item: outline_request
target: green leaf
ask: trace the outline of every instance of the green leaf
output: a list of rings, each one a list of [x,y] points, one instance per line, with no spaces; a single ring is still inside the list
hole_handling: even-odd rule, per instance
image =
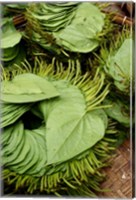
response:
[[[120,123],[121,123],[126,126],[130,126],[130,118],[129,113],[130,115],[129,107],[119,100],[114,101],[110,99],[105,99],[103,103],[108,105],[112,105],[112,107],[110,108],[106,108],[105,111],[109,117],[110,117],[116,120]]]
[[[24,129],[24,126],[22,121],[18,121],[18,122],[13,125],[15,126],[9,126],[4,129],[4,133],[2,134],[1,138],[3,142],[4,148],[3,148],[1,153],[3,154],[2,158],[2,162],[7,166],[11,169],[9,170],[15,171],[20,174],[22,174],[26,173],[30,175],[40,176],[44,175],[46,170],[44,166],[45,166],[47,160],[46,157],[46,147],[44,137],[45,133],[45,129],[44,127],[38,128],[40,129],[30,130]]]
[[[128,38],[130,39],[125,39],[120,48],[114,54],[116,55],[109,56],[106,63],[106,66],[104,67],[106,72],[114,79],[114,83],[116,87],[120,90],[125,92],[129,90],[130,86],[130,80],[132,80],[134,73],[133,71],[134,69],[133,65],[132,60],[133,41],[132,38]]]
[[[94,111],[86,113],[86,104],[85,99],[83,95],[79,89],[75,86],[73,86],[68,83],[64,81],[58,81],[53,83],[57,88],[60,93],[60,98],[42,102],[39,103],[38,107],[43,115],[43,117],[46,121],[46,133],[47,155],[47,165],[58,163],[61,163],[70,159],[90,148],[104,136],[105,131],[106,127],[105,123],[106,119],[101,116],[107,116],[103,113]]]
[[[120,82],[116,81],[115,80],[115,84],[121,91],[125,91],[127,87],[128,89],[130,85],[130,80],[132,77],[132,48],[133,42],[132,38],[128,38],[130,39],[126,39],[116,54],[114,58],[114,61],[116,66],[115,70],[117,70],[120,77],[121,77],[121,81]]]
[[[62,116],[63,118],[66,111],[68,114],[64,121],[63,119],[63,124],[59,122],[61,120],[60,116],[58,117],[57,118],[56,122],[52,127],[51,125],[54,119],[53,115],[49,116],[53,118],[48,121],[47,122],[47,130],[46,134],[47,134],[46,138],[47,142],[47,152],[48,160],[47,164],[49,164],[60,163],[68,160],[74,157],[95,145],[99,140],[103,138],[105,131],[105,127],[102,119],[97,115],[96,115],[92,112],[93,113],[81,114],[73,117],[73,113],[75,115],[74,111],[69,111],[66,108],[65,112],[63,112]],[[70,112],[71,115],[69,115]]]
[[[72,18],[73,18],[74,14],[74,10],[76,9],[77,3],[74,3],[70,5],[69,2],[65,3],[62,7],[60,3],[60,5],[56,5],[56,3],[51,4],[49,3],[42,3],[44,2],[37,4],[33,4],[31,9],[31,5],[30,8],[28,10],[30,16],[31,14],[34,20],[36,19],[40,25],[41,26],[41,30],[49,31],[49,32],[53,31],[57,31],[63,28],[70,23]],[[29,20],[29,17],[28,18]]]
[[[64,30],[59,33],[54,33],[55,38],[56,37],[58,45],[61,45],[66,49],[70,51],[77,52],[87,53],[87,52],[91,51],[96,48],[99,44],[97,40],[93,39],[86,38],[80,31],[82,29],[82,25],[77,25],[73,26],[69,26],[64,29]]]
[[[59,96],[59,94],[55,87],[50,82],[45,79],[33,74],[27,73],[28,74],[24,74],[16,76],[12,81],[3,81],[1,85],[2,89],[2,91],[1,100],[5,102],[16,103],[23,103],[34,102],[38,101],[55,97]]]
[[[2,128],[10,125],[11,124],[12,124],[18,120],[21,116],[31,108],[31,104],[14,104],[4,103],[2,106],[1,117],[2,115],[1,119],[1,123],[0,127]]]
[[[98,7],[88,2],[81,3],[77,3],[77,2],[69,7],[69,2],[62,5],[60,4],[53,4],[43,3],[39,4],[37,9],[37,5],[32,5],[32,8],[28,9],[28,22],[30,19],[30,23],[33,24],[32,19],[36,22],[33,26],[31,37],[34,41],[41,45],[43,48],[52,50],[53,46],[55,49],[56,45],[49,46],[50,42],[50,38],[52,38],[52,42],[54,45],[54,42],[61,47],[69,51],[76,52],[86,53],[91,51],[96,48],[99,44],[99,35],[103,28],[105,22],[104,17],[105,19],[105,14],[100,11]],[[41,35],[41,30],[43,30],[43,35],[45,32],[46,39]],[[30,15],[32,18],[29,18]],[[36,25],[34,25],[37,24],[37,28]]]
[[[14,64],[20,65],[22,61],[23,62],[25,60],[26,56],[26,52],[22,44],[21,43],[17,46],[19,46],[19,50],[17,55],[14,59],[14,61],[13,59],[11,65]]]
[[[28,2],[27,4],[25,3],[19,3],[15,4],[17,3],[13,3],[11,4],[7,4],[6,6],[13,9],[18,9],[25,10],[28,6]]]
[[[132,66],[132,46],[133,42],[132,38],[128,38],[130,39],[125,39],[125,40],[119,49],[114,57],[114,60],[116,64],[120,67],[121,72],[122,72],[128,76],[130,76],[130,66]]]
[[[55,33],[53,33],[57,40],[58,45],[61,45],[68,50],[76,52],[81,52],[85,53],[91,51],[99,45],[99,43],[97,39],[96,40],[96,35],[100,32],[101,32],[104,25],[104,19],[105,15],[102,13],[100,11],[95,5],[85,2],[87,3],[83,3],[79,4],[78,9],[77,7],[76,13],[74,18],[69,25],[59,31]]]
[[[2,61],[8,62],[12,60],[18,55],[19,51],[19,46],[18,45],[10,48],[7,48],[3,50],[3,58],[0,58]]]
[[[10,17],[3,17],[1,21],[1,27],[5,25],[7,23],[13,19]]]
[[[1,38],[2,36],[1,43],[1,48],[3,49],[13,47],[20,42],[20,41],[22,37],[21,33],[15,29],[15,28],[12,21],[7,21],[9,22],[5,23],[2,29],[2,33]]]

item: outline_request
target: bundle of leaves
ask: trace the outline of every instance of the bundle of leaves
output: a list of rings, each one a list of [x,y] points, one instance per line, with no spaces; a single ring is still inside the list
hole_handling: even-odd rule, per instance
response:
[[[13,23],[13,21],[11,17],[5,17],[2,22],[1,27],[2,32],[1,36],[2,36],[1,42],[2,56],[0,59],[3,63],[4,61],[4,67],[6,67],[10,66],[15,63],[18,64],[19,64],[24,60],[26,55],[25,56],[25,51],[22,44],[21,40],[22,38],[22,34],[18,31],[16,29]]]
[[[106,75],[107,79],[111,84],[111,89],[110,93],[106,98],[104,102],[104,104],[112,104],[112,107],[105,110],[108,115],[112,118],[116,120],[124,126],[130,127],[130,93],[134,94],[134,72],[133,51],[133,42],[134,44],[132,32],[127,27],[123,27],[125,28],[117,35],[113,37],[108,48],[103,46],[101,49],[100,60],[100,64],[102,68]]]
[[[76,64],[70,61],[66,71],[61,64],[52,64],[48,66],[43,62],[36,61],[35,66],[31,67],[28,63],[22,68],[13,71],[8,74],[8,70],[3,72],[2,89],[2,94],[1,98],[2,106],[2,115],[1,128],[3,128],[3,132],[1,136],[2,148],[3,176],[8,193],[11,187],[13,193],[21,189],[24,194],[34,193],[63,194],[87,196],[95,196],[95,192],[100,190],[99,183],[105,178],[99,169],[107,165],[105,162],[110,157],[110,153],[115,149],[115,143],[117,142],[118,132],[113,122],[109,122],[108,118],[104,110],[105,106],[101,104],[105,98],[109,91],[109,85],[105,85],[105,77],[103,72],[98,69],[94,75],[87,72],[82,76],[78,60]],[[12,78],[10,81],[11,74],[12,72]]]
[[[28,22],[26,29],[28,29],[26,33],[27,37],[29,37],[33,41],[47,50],[53,53],[58,54],[62,53],[68,55],[69,50],[71,52],[87,53],[93,51],[99,44],[100,36],[104,34],[105,16],[98,8],[97,6],[93,4],[88,2],[82,3],[73,3],[69,2],[65,3],[47,3],[41,2],[43,3],[35,3],[29,5],[26,12],[26,18]]]
[[[74,2],[48,3],[42,2],[42,3],[18,4],[7,4],[4,17],[2,23],[2,40],[1,44],[3,55],[1,59],[3,61],[3,66],[1,70],[1,83],[2,95],[0,96],[1,108],[1,124],[2,132],[1,136],[2,177],[4,181],[4,194],[40,194],[79,196],[95,197],[97,192],[101,191],[100,183],[106,178],[101,169],[109,164],[109,159],[117,147],[124,139],[129,132],[130,120],[130,90],[133,84],[133,75],[132,48],[133,41],[131,29],[118,27],[113,31],[114,24],[108,21],[107,15],[101,12],[102,8],[97,4],[87,2],[81,3]],[[26,20],[26,28],[23,24],[23,32],[20,32],[22,25],[19,25]],[[18,15],[14,17],[15,12],[21,14],[19,19]],[[52,54],[56,56],[52,60]],[[25,56],[27,60],[23,63]],[[15,27],[16,23],[20,27]],[[66,62],[60,62],[61,59]],[[26,46],[23,45],[24,40]],[[110,30],[112,30],[112,37]]]
[[[101,58],[104,62],[104,66],[103,66],[106,73],[114,80],[114,84],[116,88],[122,92],[127,94],[128,96],[130,93],[130,84],[134,79],[133,52],[133,40],[132,35],[128,29],[124,30],[120,33],[118,34],[117,38],[114,38],[114,45],[112,41],[110,44],[110,48],[108,49],[105,48],[101,50],[102,53]]]

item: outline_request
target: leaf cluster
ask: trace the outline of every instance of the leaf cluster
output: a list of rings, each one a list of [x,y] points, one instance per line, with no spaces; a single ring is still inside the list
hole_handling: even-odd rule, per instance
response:
[[[86,196],[95,197],[97,192],[101,192],[100,183],[104,180],[105,176],[102,172],[102,168],[109,165],[109,159],[113,154],[114,150],[120,145],[129,134],[130,122],[131,118],[130,113],[130,92],[133,91],[133,60],[133,37],[132,30],[126,26],[121,27],[113,22],[111,17],[101,11],[98,4],[87,2],[70,2],[52,3],[42,2],[38,3],[16,4],[17,3],[3,5],[3,15],[1,27],[2,31],[1,48],[2,48],[1,87],[2,96],[0,96],[1,108],[1,127],[3,130],[1,136],[1,143],[2,147],[1,151],[3,171],[2,174],[5,185],[4,189],[5,193],[24,194],[42,194],[62,196]]]

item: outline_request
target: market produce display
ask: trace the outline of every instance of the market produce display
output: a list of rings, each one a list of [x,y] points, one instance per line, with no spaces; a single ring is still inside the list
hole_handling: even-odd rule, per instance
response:
[[[134,94],[133,85],[134,80],[133,61],[133,31],[130,25],[120,25],[112,21],[113,14],[107,14],[103,10],[107,5],[99,3],[83,2],[48,3],[42,2],[38,3],[17,4],[15,3],[2,5],[3,16],[1,26],[2,31],[1,48],[3,53],[1,57],[1,94],[0,98],[1,106],[1,126],[2,131],[1,136],[1,157],[2,177],[4,185],[4,194],[13,195],[13,194],[26,195],[36,194],[43,195],[85,197],[96,197],[100,191],[106,192],[108,188],[101,189],[101,183],[105,180],[106,176],[103,172],[104,167],[109,166],[109,160],[115,153],[120,144],[129,136],[131,115],[130,117],[130,93]]]
[[[90,52],[94,49],[99,45],[99,41],[98,34],[100,34],[104,25],[104,19],[105,15],[102,13],[100,11],[97,7],[92,4],[88,3],[72,3],[53,4],[49,3],[47,4],[41,3],[39,4],[31,5],[26,16],[28,22],[32,28],[31,36],[34,41],[38,43],[41,41],[40,44],[42,46],[46,49],[46,48],[51,49],[54,47],[54,51],[58,51],[60,49],[54,46],[60,46],[64,49],[74,52],[80,52],[85,53]],[[52,42],[48,41],[48,37],[52,37]],[[44,35],[46,36],[47,33],[47,38],[41,37]]]

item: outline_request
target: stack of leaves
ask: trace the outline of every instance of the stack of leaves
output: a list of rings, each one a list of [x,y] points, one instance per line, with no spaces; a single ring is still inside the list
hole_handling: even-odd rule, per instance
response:
[[[1,101],[3,105],[1,126],[4,130],[1,136],[2,146],[2,159],[4,167],[4,179],[8,185],[15,183],[15,190],[25,187],[28,193],[32,193],[36,191],[45,191],[49,193],[61,193],[90,196],[94,196],[94,191],[100,190],[99,183],[102,179],[103,175],[99,172],[101,167],[105,166],[105,162],[109,157],[110,152],[114,149],[117,136],[117,130],[112,128],[115,126],[108,122],[108,118],[103,108],[108,107],[100,104],[105,98],[109,91],[109,85],[105,86],[104,82],[105,76],[98,69],[93,77],[87,73],[82,76],[79,63],[74,66],[72,62],[69,62],[69,66],[66,71],[58,66],[55,73],[53,65],[46,67],[41,63],[33,69],[33,73],[26,73],[26,71],[19,75],[15,75],[12,80],[8,80],[7,73],[2,83],[2,92]],[[89,179],[90,176],[96,177],[96,180]],[[71,69],[75,67],[74,71]],[[35,71],[37,75],[33,74]],[[114,134],[114,139],[112,138]]]
[[[2,23],[2,39],[1,44],[3,55],[1,59],[3,62],[1,77],[1,87],[2,95],[0,96],[1,108],[1,124],[2,132],[1,136],[2,177],[4,181],[4,192],[7,194],[11,193],[20,194],[41,194],[79,196],[95,197],[97,192],[101,191],[100,183],[104,180],[105,176],[102,172],[103,167],[109,165],[109,159],[113,152],[126,136],[130,126],[130,91],[133,79],[132,64],[132,48],[133,40],[131,31],[126,28],[118,27],[112,35],[105,35],[114,25],[108,26],[107,19],[107,15],[101,12],[97,4],[86,2],[79,3],[75,2],[49,3],[41,2],[43,3],[17,4],[12,4],[6,5],[7,10],[10,17],[5,14]],[[13,13],[23,14],[27,23],[23,28],[23,32],[14,26]],[[60,62],[60,57],[65,54],[67,57],[64,63]],[[51,58],[53,52],[56,58]],[[84,57],[85,63],[80,59]],[[37,54],[32,54],[35,49]]]
[[[2,34],[1,47],[3,55],[2,56],[1,61],[4,61],[4,66],[10,66],[14,63],[18,64],[22,61],[24,60],[25,56],[25,51],[22,45],[21,44],[21,40],[22,36],[20,32],[16,30],[12,20],[13,19],[9,17],[5,17],[3,21],[2,22],[1,26],[2,30]]]
[[[86,53],[91,51],[95,49],[99,44],[99,33],[100,35],[104,26],[104,20],[105,16],[95,5],[88,3],[70,3],[72,2],[64,3],[42,3],[36,4],[31,4],[28,8],[26,14],[26,18],[28,21],[28,32],[32,40],[37,43],[44,48],[59,54],[61,51],[62,53],[64,49],[73,52],[77,52]]]
[[[121,45],[120,45],[119,49],[116,49],[115,53],[113,48],[111,48],[111,51],[106,60],[106,65],[105,63],[104,69],[107,74],[113,78],[115,87],[122,92],[123,92],[129,95],[130,93],[130,82],[132,82],[132,76],[134,76],[133,70],[134,70],[132,57],[133,57],[132,53],[133,47],[133,42],[132,37],[128,37],[130,38],[125,38]],[[108,51],[107,53],[109,53]]]
[[[120,32],[122,33],[117,35],[116,42],[115,44],[115,37],[113,42],[111,42],[109,49],[103,48],[101,50],[101,65],[107,76],[107,80],[108,78],[112,84],[112,88],[107,98],[105,99],[104,104],[110,104],[114,105],[112,107],[105,110],[108,115],[109,116],[125,126],[129,127],[130,125],[130,93],[132,93],[133,95],[134,89],[134,81],[133,50],[133,38],[131,33],[127,29]]]

